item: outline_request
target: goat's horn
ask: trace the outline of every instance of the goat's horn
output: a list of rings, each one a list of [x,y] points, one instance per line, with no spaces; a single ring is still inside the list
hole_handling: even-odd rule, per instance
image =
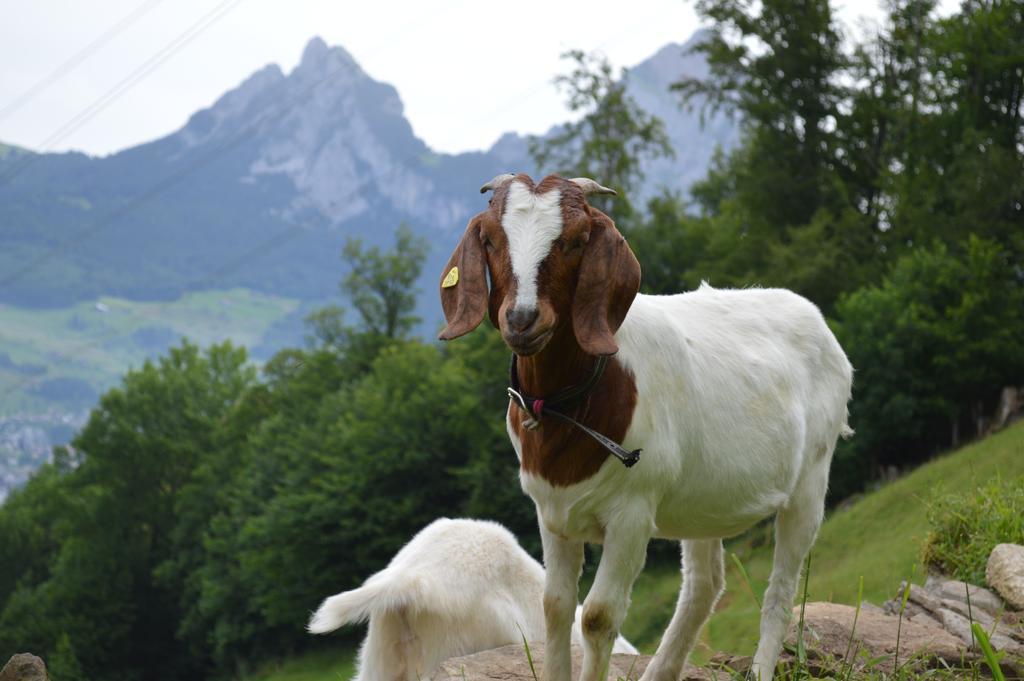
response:
[[[580,187],[586,195],[595,194],[611,195],[614,196],[618,194],[613,189],[605,187],[601,185],[592,179],[583,177],[579,177],[568,180]]]
[[[481,187],[480,193],[485,193],[491,190],[496,190],[505,184],[511,181],[515,178],[515,174],[509,173],[504,173],[498,175]]]

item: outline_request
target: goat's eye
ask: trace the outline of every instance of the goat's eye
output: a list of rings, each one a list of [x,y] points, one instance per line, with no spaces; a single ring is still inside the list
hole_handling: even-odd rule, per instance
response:
[[[488,237],[484,237],[483,241],[485,249],[489,251],[493,251],[493,245],[491,241]]]

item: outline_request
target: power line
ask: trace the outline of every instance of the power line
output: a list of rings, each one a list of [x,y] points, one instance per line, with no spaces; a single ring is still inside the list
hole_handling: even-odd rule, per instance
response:
[[[49,86],[75,69],[90,56],[130,27],[164,0],[148,0],[118,21],[99,36],[80,50],[69,57],[46,76],[38,81],[9,103],[0,108],[0,120],[3,120],[18,110]]]
[[[243,0],[221,0],[220,3],[155,53],[111,88],[79,112],[44,140],[38,147],[38,152],[45,152],[75,132],[149,75],[165,62],[235,8]],[[42,157],[42,153],[26,155],[7,172],[0,176],[0,187],[9,182]]]

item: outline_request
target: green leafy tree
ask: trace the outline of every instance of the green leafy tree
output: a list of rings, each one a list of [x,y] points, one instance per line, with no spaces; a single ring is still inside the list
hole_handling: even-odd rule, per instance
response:
[[[566,93],[570,111],[584,113],[578,121],[566,123],[548,137],[531,137],[529,150],[537,166],[568,177],[581,176],[591,178],[619,192],[616,198],[592,197],[591,202],[608,214],[623,228],[634,212],[629,197],[643,179],[641,165],[644,160],[674,155],[661,120],[643,111],[627,93],[626,86],[628,75],[624,69],[617,79],[607,58],[574,50],[562,55],[574,63],[572,71],[555,79],[555,83]]]
[[[53,654],[47,661],[47,669],[49,676],[58,681],[88,681],[89,677],[85,673],[72,647],[69,636],[65,633],[59,637]]]
[[[838,336],[857,371],[850,420],[858,435],[840,448],[833,483],[836,495],[854,490],[880,466],[905,466],[923,460],[940,449],[957,443],[965,433],[975,433],[979,418],[991,412],[1002,386],[1024,382],[1024,288],[1004,248],[994,242],[971,237],[962,249],[954,251],[939,243],[928,249],[917,249],[902,258],[880,285],[864,288],[843,297],[839,305]]]
[[[685,203],[680,196],[665,192],[649,201],[646,214],[635,221],[634,226],[630,233],[630,246],[643,266],[642,289],[645,293],[662,294],[672,294],[696,288],[709,275],[702,267],[702,263],[707,259],[712,238],[709,218],[689,215]]]
[[[876,279],[880,271],[877,227],[835,171],[845,152],[838,148],[837,130],[848,109],[851,88],[842,84],[849,62],[840,49],[840,36],[828,0],[768,0],[760,4],[742,0],[700,0],[697,12],[716,23],[706,39],[692,48],[706,57],[710,68],[707,78],[686,78],[673,86],[689,105],[700,105],[703,111],[725,111],[740,117],[743,131],[741,144],[729,153],[718,153],[706,178],[692,187],[692,197],[709,223],[707,245],[702,257],[692,267],[713,284],[734,286],[763,285],[788,287],[809,297],[829,313],[839,293]]]
[[[369,333],[387,339],[405,338],[419,320],[412,312],[415,306],[417,291],[415,283],[419,276],[429,246],[424,238],[415,236],[404,223],[397,230],[394,251],[382,254],[376,246],[365,250],[360,239],[349,240],[345,245],[343,256],[350,269],[342,284],[342,288],[359,314],[363,329]]]
[[[245,352],[225,344],[203,352],[186,342],[156,363],[148,363],[126,375],[121,386],[106,393],[73,443],[80,459],[76,468],[60,471],[61,462],[30,484],[31,489],[61,487],[62,501],[58,506],[36,505],[32,518],[13,518],[14,525],[44,527],[35,540],[50,555],[45,568],[22,574],[15,591],[5,598],[0,611],[0,641],[4,646],[31,643],[45,655],[54,654],[70,672],[95,679],[145,678],[160,679],[192,678],[205,669],[205,659],[186,656],[175,634],[188,567],[198,564],[201,522],[181,524],[178,506],[182,495],[194,481],[194,473],[218,453],[219,432],[237,400],[256,380],[255,370],[247,366]],[[190,501],[209,504],[209,495],[191,494]],[[47,548],[47,536],[60,539],[56,551]],[[6,506],[0,512],[7,527],[9,518]]]
[[[839,93],[832,79],[843,64],[839,35],[828,0],[767,0],[757,3],[746,0],[698,0],[697,11],[703,17],[716,22],[708,38],[693,48],[706,57],[711,71],[707,79],[686,78],[673,86],[687,102],[701,101],[706,108],[740,114],[746,133],[744,162],[748,181],[737,184],[737,191],[751,214],[763,216],[763,220],[775,228],[806,224],[826,200],[830,148],[829,127],[834,124]]]
[[[384,341],[372,329],[348,327],[339,308],[311,315],[309,347],[279,352],[264,368],[265,384],[249,391],[241,404],[257,400],[262,417],[252,422],[234,475],[228,478],[225,507],[208,522],[202,543],[205,560],[195,572],[197,588],[183,619],[182,632],[197,646],[205,641],[217,670],[243,675],[260,660],[311,645],[302,628],[309,613],[324,596],[353,586],[384,566],[398,548],[427,523],[442,514],[497,518],[528,538],[535,535],[533,509],[518,488],[518,465],[503,428],[507,351],[496,334],[480,329],[462,342],[440,349],[413,339]],[[392,256],[423,257],[404,252],[401,240]],[[371,263],[367,268],[389,278],[388,270]]]

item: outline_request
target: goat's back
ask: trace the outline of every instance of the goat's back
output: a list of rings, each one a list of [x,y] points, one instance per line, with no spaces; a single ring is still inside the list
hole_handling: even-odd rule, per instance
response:
[[[369,630],[360,652],[358,681],[417,679],[429,675],[443,659],[516,642],[524,634],[529,641],[544,638],[542,604],[544,569],[521,548],[511,533],[500,525],[486,521],[441,518],[425,528],[400,550],[385,569],[373,575],[360,588],[327,598],[310,620],[309,631],[320,634],[350,623],[369,620]]]
[[[634,376],[638,398],[624,447],[644,447],[642,463],[624,474],[608,465],[594,483],[620,495],[631,490],[654,499],[658,506],[657,529],[660,536],[686,538],[730,536],[785,505],[801,480],[813,469],[827,468],[837,436],[848,433],[846,419],[853,369],[817,308],[803,297],[782,289],[717,290],[705,285],[696,291],[674,296],[638,296],[616,336],[621,350],[616,357]]]

